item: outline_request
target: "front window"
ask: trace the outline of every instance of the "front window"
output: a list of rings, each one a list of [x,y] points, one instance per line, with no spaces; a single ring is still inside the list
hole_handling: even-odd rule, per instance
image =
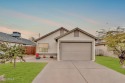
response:
[[[47,44],[49,43],[39,43],[38,47],[39,45],[39,52],[48,52],[49,45]]]

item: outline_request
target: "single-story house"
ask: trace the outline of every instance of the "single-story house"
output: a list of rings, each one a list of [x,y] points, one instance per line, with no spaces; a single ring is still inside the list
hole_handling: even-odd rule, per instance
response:
[[[95,43],[96,37],[85,31],[79,28],[76,28],[70,31],[62,27],[45,35],[35,40],[36,44],[36,52],[42,55],[56,55],[58,61],[63,60],[93,60],[94,62],[95,58]]]
[[[21,37],[21,33],[17,32],[13,32],[12,34],[8,34],[6,33],[0,32],[0,42],[7,42],[12,44],[16,44],[29,45],[35,46],[36,44],[33,42],[27,39]]]
[[[35,42],[29,40],[21,37],[21,33],[17,32],[13,32],[12,34],[8,34],[6,33],[0,32],[0,43],[5,42],[6,42],[13,46],[13,45],[18,44],[20,44],[24,46],[26,50],[26,54],[33,54],[33,56],[36,52],[36,46]]]

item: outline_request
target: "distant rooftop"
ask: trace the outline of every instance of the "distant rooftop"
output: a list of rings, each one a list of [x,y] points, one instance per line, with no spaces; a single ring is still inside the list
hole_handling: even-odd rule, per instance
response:
[[[18,37],[13,37],[12,34],[8,34],[6,33],[0,32],[0,41],[4,42],[17,43],[27,45],[37,45],[35,43],[27,39],[21,38],[22,37],[16,38]]]

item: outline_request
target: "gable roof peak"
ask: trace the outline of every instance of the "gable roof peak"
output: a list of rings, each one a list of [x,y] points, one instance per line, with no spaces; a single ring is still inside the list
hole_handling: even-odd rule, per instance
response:
[[[36,42],[52,34],[62,29],[68,32],[70,31],[64,28],[65,27],[61,27],[57,29],[41,37],[35,40],[35,42]]]
[[[59,36],[55,38],[56,41],[61,38],[67,35],[76,30],[77,30],[93,38],[96,40],[97,38],[91,34],[77,27],[73,29],[67,33],[66,33],[63,35]]]
[[[68,32],[69,30],[63,27],[60,27],[59,30],[62,29]]]
[[[79,31],[81,31],[82,30],[83,32],[83,30],[78,27],[75,28],[70,31],[80,30]]]
[[[60,27],[60,29],[64,29],[64,27]]]
[[[75,27],[77,28],[74,28],[74,30],[83,30],[78,27]]]
[[[75,29],[79,29],[77,26]]]

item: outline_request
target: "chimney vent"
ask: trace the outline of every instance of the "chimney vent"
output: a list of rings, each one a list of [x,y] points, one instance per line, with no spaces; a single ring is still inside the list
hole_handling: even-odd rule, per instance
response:
[[[21,33],[19,32],[13,32],[12,36],[18,38],[22,37],[21,36]]]

